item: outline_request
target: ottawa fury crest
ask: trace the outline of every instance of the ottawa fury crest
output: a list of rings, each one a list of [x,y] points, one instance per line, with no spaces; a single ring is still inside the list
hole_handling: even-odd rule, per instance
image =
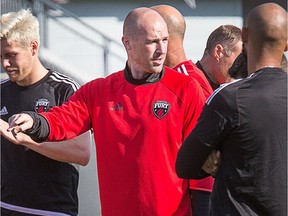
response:
[[[40,113],[48,111],[49,107],[49,101],[46,99],[38,99],[35,104],[35,108],[34,108],[37,113]]]
[[[156,101],[153,105],[153,112],[155,116],[159,119],[161,119],[168,113],[170,106],[170,104],[168,102],[164,101]]]

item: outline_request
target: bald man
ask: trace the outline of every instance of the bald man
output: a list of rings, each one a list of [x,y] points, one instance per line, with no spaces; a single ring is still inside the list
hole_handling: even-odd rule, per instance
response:
[[[211,95],[213,91],[207,79],[203,73],[197,67],[192,61],[187,59],[184,48],[183,44],[184,42],[184,38],[186,30],[186,23],[181,13],[175,8],[171,6],[167,5],[159,5],[151,7],[151,8],[159,13],[163,18],[167,24],[169,35],[169,40],[167,53],[165,62],[164,63],[166,66],[172,68],[177,71],[184,74],[189,76],[193,79],[198,83],[199,83],[207,99]]]
[[[125,69],[114,73],[107,77],[96,79],[82,86],[64,106],[52,108],[49,112],[38,114],[30,112],[25,114],[14,115],[10,120],[10,129],[14,134],[29,129],[26,133],[34,139],[41,141],[46,140],[54,141],[72,138],[92,128],[96,146],[99,186],[102,216],[137,216],[141,215],[154,216],[191,216],[191,207],[188,189],[188,180],[181,179],[176,175],[175,168],[176,157],[179,149],[184,140],[195,125],[205,102],[205,98],[200,86],[195,84],[191,79],[163,65],[166,55],[169,36],[166,23],[156,11],[148,8],[137,8],[129,13],[124,22],[122,41],[127,53],[128,59]]]
[[[206,175],[201,168],[210,152],[215,149],[219,149],[221,153],[221,162],[216,175],[211,199],[213,216],[233,215],[274,216],[287,216],[287,75],[280,66],[283,53],[286,49],[287,35],[287,26],[286,11],[276,3],[266,3],[258,6],[251,10],[246,19],[242,37],[244,43],[247,43],[247,61],[249,77],[230,84],[224,85],[214,92],[206,104],[196,126],[184,142],[179,151],[176,162],[176,170],[179,177],[184,178],[200,178]]]
[[[151,7],[151,8],[156,11],[162,16],[166,23],[168,28],[169,36],[169,40],[167,53],[165,62],[163,63],[167,66],[179,72],[189,76],[197,82],[199,83],[207,99],[211,95],[213,91],[208,81],[205,76],[202,72],[192,61],[187,59],[184,49],[183,45],[184,37],[186,29],[186,24],[184,19],[181,13],[175,8],[171,6],[167,5],[159,5]],[[192,210],[193,216],[203,216],[208,215],[209,211],[210,201],[210,197],[213,185],[214,179],[210,176],[200,180],[190,180],[189,185],[189,189],[191,197]]]

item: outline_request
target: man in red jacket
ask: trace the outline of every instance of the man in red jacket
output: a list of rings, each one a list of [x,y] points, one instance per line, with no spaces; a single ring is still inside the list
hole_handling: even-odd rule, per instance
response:
[[[184,37],[186,29],[186,24],[184,18],[180,12],[175,8],[171,6],[167,5],[159,5],[151,7],[151,8],[158,12],[162,16],[166,23],[168,28],[169,36],[169,40],[167,54],[166,59],[164,64],[169,67],[192,78],[194,80],[199,83],[204,94],[207,98],[211,95],[213,91],[208,81],[203,73],[192,61],[187,59],[185,51],[183,45]],[[210,195],[212,190],[214,180],[211,176],[204,179],[198,180],[190,180],[189,185],[191,198],[192,210],[193,216],[208,216],[209,210],[210,199]]]
[[[191,208],[188,190],[188,181],[177,177],[175,170],[176,155],[182,143],[196,123],[205,102],[205,98],[200,85],[190,78],[163,66],[166,55],[169,36],[166,23],[156,11],[148,8],[137,8],[129,13],[124,22],[122,41],[127,53],[128,59],[125,69],[114,73],[107,77],[94,80],[84,85],[62,106],[53,108],[48,112],[41,114],[31,112],[14,115],[10,120],[10,130],[17,136],[18,132],[24,131],[37,141],[70,139],[88,130],[93,128],[96,146],[101,208],[103,216],[165,215],[191,216]]]

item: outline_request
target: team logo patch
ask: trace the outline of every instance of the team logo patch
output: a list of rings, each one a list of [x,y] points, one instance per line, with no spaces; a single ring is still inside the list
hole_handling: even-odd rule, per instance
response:
[[[40,99],[36,101],[35,106],[35,111],[38,113],[40,113],[48,111],[49,107],[49,101],[46,99]]]
[[[161,119],[166,116],[169,110],[170,106],[170,104],[168,102],[164,101],[158,101],[153,104],[153,112],[155,116],[159,119]]]

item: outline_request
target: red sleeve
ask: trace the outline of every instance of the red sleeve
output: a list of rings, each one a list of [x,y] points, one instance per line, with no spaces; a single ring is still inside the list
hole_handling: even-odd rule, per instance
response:
[[[189,101],[187,104],[185,115],[184,126],[185,130],[184,131],[183,138],[186,139],[186,138],[195,126],[199,117],[203,107],[205,104],[206,98],[204,94],[200,85],[196,81],[192,79],[191,84],[188,89],[189,94],[192,94],[187,97]]]
[[[91,128],[91,121],[89,116],[89,112],[87,106],[86,92],[89,92],[90,85],[89,83],[83,86],[70,97],[68,101],[64,103],[60,106],[56,106],[52,108],[47,112],[40,114],[45,117],[49,125],[50,132],[49,134],[48,141],[58,141],[73,138],[83,133]]]

